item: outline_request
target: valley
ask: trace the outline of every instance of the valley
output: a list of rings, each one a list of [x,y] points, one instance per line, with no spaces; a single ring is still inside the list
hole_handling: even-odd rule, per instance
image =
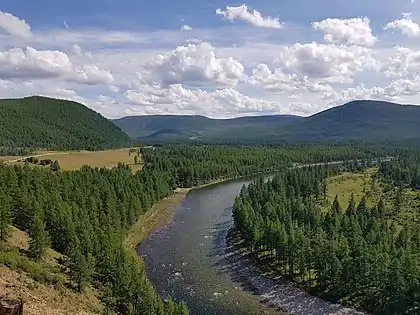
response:
[[[25,299],[28,314],[39,312],[89,314],[99,313],[144,315],[283,314],[393,314],[404,311],[416,312],[419,253],[417,233],[418,228],[420,173],[418,158],[417,108],[383,102],[362,101],[349,103],[309,117],[275,115],[218,120],[197,116],[150,116],[123,118],[117,121],[111,121],[78,103],[41,97],[0,101],[3,120],[0,151],[0,293]],[[61,302],[48,307],[52,300]],[[391,290],[391,282],[398,286]],[[375,296],[385,297],[376,301]]]

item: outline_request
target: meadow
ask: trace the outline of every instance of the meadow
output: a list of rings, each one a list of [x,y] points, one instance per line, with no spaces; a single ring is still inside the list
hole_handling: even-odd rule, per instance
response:
[[[126,148],[122,149],[101,151],[45,151],[35,152],[32,156],[33,156],[40,160],[45,159],[57,160],[62,170],[76,170],[81,168],[82,166],[87,165],[94,167],[103,167],[110,168],[122,163],[129,165],[132,169],[133,173],[136,172],[142,168],[141,158],[138,159],[138,164],[135,164],[134,157],[136,153],[130,153],[130,148]],[[0,161],[3,161],[8,164],[24,164],[23,159],[27,157],[17,156],[7,156],[5,157],[0,157]]]

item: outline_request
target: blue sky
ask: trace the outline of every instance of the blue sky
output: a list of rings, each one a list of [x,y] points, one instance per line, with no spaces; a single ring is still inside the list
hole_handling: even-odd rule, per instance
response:
[[[420,4],[409,0],[350,0],[300,0],[231,2],[220,0],[210,1],[170,1],[78,0],[63,2],[47,0],[2,0],[0,4],[0,92],[3,97],[15,97],[36,94],[72,99],[83,103],[109,117],[149,114],[197,114],[215,117],[228,117],[277,113],[307,115],[356,99],[370,98],[417,104],[420,100]]]

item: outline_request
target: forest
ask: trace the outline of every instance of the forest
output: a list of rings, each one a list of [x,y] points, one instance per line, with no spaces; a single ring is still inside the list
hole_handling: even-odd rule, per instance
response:
[[[36,96],[17,99],[0,99],[0,140],[0,155],[18,155],[24,150],[35,150],[39,149],[56,150],[101,150],[129,146],[134,143],[128,136],[111,122],[98,113],[77,102]]]
[[[369,163],[349,163],[331,166],[323,165],[314,167],[287,169],[266,182],[261,179],[243,188],[234,205],[235,232],[241,241],[238,246],[246,248],[264,267],[296,283],[312,293],[332,301],[354,306],[374,314],[418,314],[420,310],[419,300],[420,292],[420,224],[418,218],[420,213],[419,194],[412,189],[418,189],[420,160],[417,153],[401,152],[396,159],[381,162],[373,176],[371,185],[381,189],[381,197],[374,203],[368,202],[371,194],[367,190],[357,204],[352,193],[347,204],[340,204],[337,195],[331,203],[326,200],[329,178],[345,171],[364,172]]]
[[[251,231],[248,243],[254,250],[265,247],[277,255],[280,265],[287,269],[292,276],[297,276],[299,269],[305,274],[303,278],[316,283],[319,288],[327,288],[331,283],[330,265],[324,266],[316,251],[309,251],[313,256],[302,255],[309,248],[294,246],[300,242],[305,246],[315,246],[311,242],[317,229],[326,256],[334,253],[343,268],[357,268],[344,263],[353,255],[351,250],[367,250],[372,243],[350,242],[347,237],[362,238],[372,221],[378,219],[382,212],[367,212],[363,210],[363,215],[346,216],[339,212],[328,221],[342,222],[342,227],[331,223],[324,231],[323,223],[327,220],[314,206],[317,199],[322,199],[325,192],[325,177],[339,171],[337,166],[328,168],[316,167],[286,171],[293,163],[304,163],[361,159],[360,162],[345,163],[347,168],[355,170],[365,167],[366,161],[379,157],[396,154],[395,149],[356,147],[256,147],[200,146],[195,147],[167,146],[156,148],[141,148],[144,169],[133,174],[129,166],[121,164],[111,169],[86,167],[73,171],[56,171],[30,166],[14,166],[0,165],[0,241],[8,240],[10,224],[28,233],[30,238],[28,257],[34,261],[43,261],[46,248],[50,247],[65,255],[63,265],[70,278],[74,290],[82,291],[87,286],[94,286],[102,292],[101,299],[107,310],[120,314],[166,314],[170,315],[189,314],[185,304],[171,299],[165,302],[156,293],[147,280],[143,264],[124,247],[123,242],[128,229],[156,202],[172,194],[176,187],[189,187],[219,179],[223,179],[282,169],[281,175],[267,184],[258,182],[243,191],[235,206],[235,221],[240,231]],[[402,173],[382,166],[384,178],[396,178]],[[0,259],[3,263],[12,254],[7,247],[0,246]],[[398,247],[394,245],[389,251],[389,260],[401,259],[410,255],[398,256],[394,251]],[[380,221],[371,228],[377,233],[384,233]],[[362,249],[352,249],[352,244],[366,244]],[[401,272],[406,272],[406,261],[401,261]],[[315,276],[314,269],[327,268]],[[293,233],[293,243],[288,243],[289,233]],[[353,228],[355,234],[348,235],[349,228]],[[293,256],[284,255],[293,248]],[[414,239],[408,246],[418,245]],[[379,256],[383,252],[375,247]],[[409,174],[416,174],[413,167]],[[383,237],[375,234],[369,237]],[[272,239],[279,236],[285,239]],[[338,248],[336,252],[329,247]],[[401,152],[412,152],[408,149]],[[268,226],[270,233],[265,232]]]
[[[293,146],[271,145],[245,146],[241,145],[231,146],[222,145],[218,146],[194,146],[172,145],[172,146],[140,148],[145,167],[151,170],[168,172],[173,179],[175,187],[191,187],[217,180],[234,178],[266,172],[271,172],[279,170],[294,163],[304,164],[322,162],[361,159],[365,160],[397,154],[402,149],[391,147],[357,145],[351,146],[334,146],[330,145],[316,146],[297,145]],[[408,148],[403,150],[412,151]]]

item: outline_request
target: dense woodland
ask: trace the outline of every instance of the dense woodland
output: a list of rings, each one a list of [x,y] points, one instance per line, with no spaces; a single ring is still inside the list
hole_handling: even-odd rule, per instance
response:
[[[132,141],[129,137],[111,122],[104,117],[79,103],[36,96],[19,99],[0,100],[0,121],[5,122],[0,125],[0,155],[13,155],[24,149],[34,149],[75,150],[80,149],[95,150],[122,147],[131,145]]]
[[[418,220],[398,222],[394,219],[401,210],[401,189],[410,189],[417,184],[420,162],[418,155],[404,154],[400,158],[382,163],[374,179],[389,189],[395,198],[391,204],[381,199],[375,205],[368,207],[365,196],[357,205],[352,195],[348,204],[341,205],[336,197],[331,206],[325,209],[326,179],[339,171],[339,166],[322,166],[285,170],[268,182],[259,180],[242,189],[240,196],[235,200],[234,211],[235,227],[246,247],[260,258],[270,262],[270,268],[290,279],[301,284],[311,292],[331,300],[353,305],[376,314],[418,314],[420,310],[420,225]],[[348,163],[344,168],[359,172],[365,167]],[[417,215],[417,219],[420,211],[416,207]]]
[[[138,216],[146,211],[158,200],[173,193],[166,174],[145,171],[132,176],[130,167],[121,165],[111,170],[83,167],[80,171],[62,172],[56,173],[36,167],[0,166],[0,240],[7,240],[8,223],[28,232],[31,238],[28,256],[35,260],[41,260],[48,245],[69,258],[65,263],[73,285],[79,292],[89,283],[96,285],[103,293],[102,300],[107,308],[119,314],[189,314],[184,303],[178,304],[171,301],[164,303],[156,294],[147,281],[143,266],[133,254],[124,248],[123,241],[127,228],[135,222]]]
[[[263,172],[275,171],[295,163],[305,164],[309,163],[361,159],[365,160],[397,154],[398,148],[377,146],[373,147],[361,145],[357,146],[295,146],[286,147],[282,146],[174,146],[147,148],[140,149],[145,167],[152,170],[168,172],[174,179],[176,187],[190,187],[216,180],[223,178],[232,178],[250,175]]]

